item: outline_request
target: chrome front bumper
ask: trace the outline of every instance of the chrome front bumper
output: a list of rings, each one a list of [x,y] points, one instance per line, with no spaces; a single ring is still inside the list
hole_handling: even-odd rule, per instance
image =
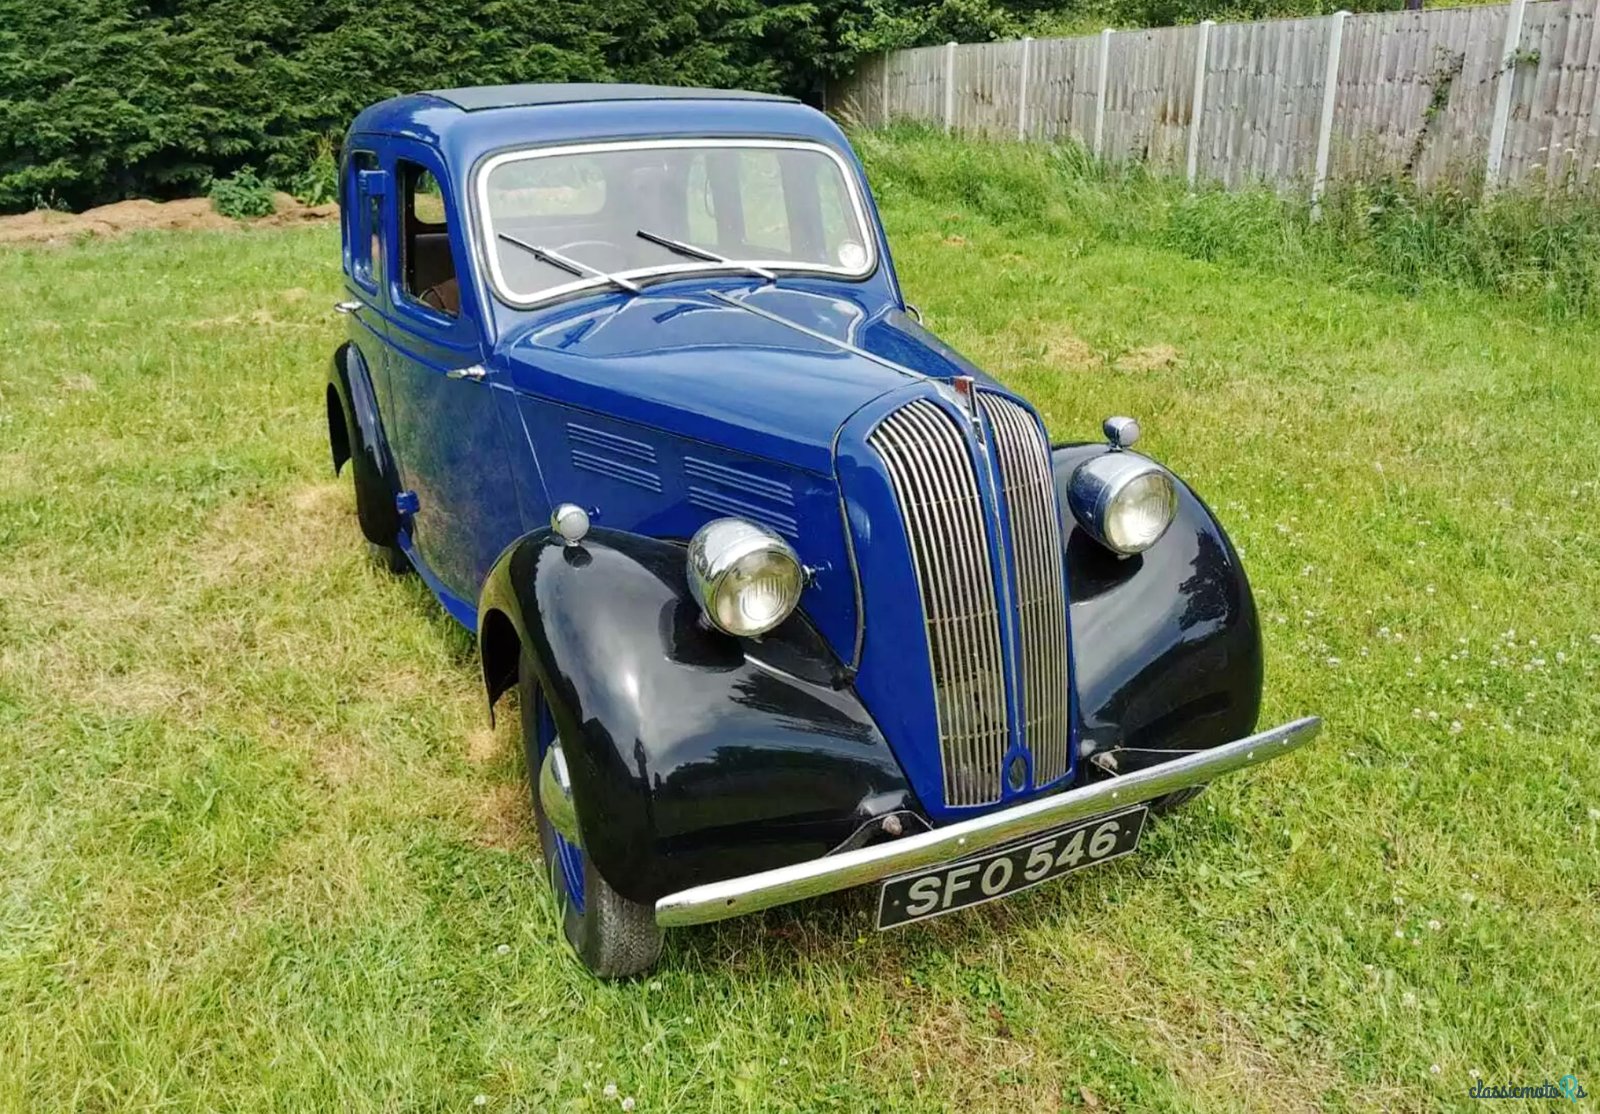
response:
[[[886,879],[912,870],[962,858],[1075,821],[1156,798],[1277,757],[1312,740],[1321,728],[1321,717],[1306,717],[1228,744],[1178,757],[1168,762],[912,836],[742,877],[703,885],[664,896],[656,902],[656,923],[668,927],[707,923]]]

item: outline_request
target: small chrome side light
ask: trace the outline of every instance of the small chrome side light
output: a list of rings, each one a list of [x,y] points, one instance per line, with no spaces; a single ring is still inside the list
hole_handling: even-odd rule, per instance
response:
[[[569,546],[579,544],[590,530],[590,516],[582,507],[571,503],[564,503],[557,506],[551,514],[551,529]]]
[[[1115,451],[1131,448],[1141,437],[1141,426],[1135,418],[1124,416],[1112,416],[1105,419],[1102,426],[1105,437]]]

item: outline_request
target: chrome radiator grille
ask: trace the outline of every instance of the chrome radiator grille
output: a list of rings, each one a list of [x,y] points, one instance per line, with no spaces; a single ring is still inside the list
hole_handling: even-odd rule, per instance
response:
[[[931,402],[918,399],[890,415],[870,435],[869,442],[883,459],[904,518],[923,606],[937,703],[945,802],[956,807],[986,804],[1000,800],[1003,763],[1008,744],[1008,721],[996,589],[987,547],[988,531],[974,468],[963,436],[952,417]]]
[[[1026,409],[1003,397],[980,393],[980,405],[991,426],[1004,496],[1009,509],[1011,548],[1016,572],[1015,597],[1018,617],[1025,745],[1032,752],[1035,784],[1049,782],[1065,775],[1069,764],[1068,656],[1059,507],[1055,494],[1049,448],[1036,421]]]

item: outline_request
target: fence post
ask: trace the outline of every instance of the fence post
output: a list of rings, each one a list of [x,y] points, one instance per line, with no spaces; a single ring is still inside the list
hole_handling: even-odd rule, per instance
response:
[[[1191,122],[1188,138],[1187,161],[1187,179],[1190,189],[1194,188],[1197,178],[1200,130],[1203,107],[1203,94],[1210,33],[1215,21],[1207,19],[1199,23],[1191,107]]]
[[[1314,174],[1311,197],[1313,219],[1320,218],[1320,204],[1326,185],[1330,155],[1331,135],[1337,89],[1337,82],[1342,46],[1343,27],[1349,12],[1341,10],[1330,15],[1325,62],[1323,93],[1318,127]]]
[[[1106,97],[1108,86],[1108,73],[1110,40],[1114,30],[1105,28],[1101,33],[1099,45],[1097,89],[1093,143],[1093,150],[1096,157],[1102,157]]]
[[[943,112],[944,128],[947,133],[953,129],[954,105],[954,57],[956,45],[955,41],[948,41],[945,48],[944,83],[944,99]]]
[[[1018,139],[1025,140],[1027,135],[1027,103],[1028,85],[1030,78],[1030,58],[1033,41],[1032,36],[1025,36],[1022,41],[1022,53],[1019,84]]]
[[[886,126],[891,122],[889,94],[889,82],[891,58],[891,52],[887,49],[883,52],[881,82],[881,114],[880,126]]]
[[[1507,15],[1502,61],[1496,79],[1495,100],[1488,149],[1485,182],[1485,191],[1491,191],[1499,185],[1513,88],[1515,80],[1517,55],[1520,46],[1526,0],[1512,0]]]

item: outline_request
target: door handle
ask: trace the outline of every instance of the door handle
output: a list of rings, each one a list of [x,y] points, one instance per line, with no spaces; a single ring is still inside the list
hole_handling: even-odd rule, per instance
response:
[[[486,368],[479,363],[468,367],[451,369],[446,372],[446,378],[454,380],[468,380],[476,382],[483,380],[487,374]]]
[[[358,301],[340,301],[335,303],[333,307],[336,312],[340,314],[347,315],[353,314],[362,308],[362,303]]]

